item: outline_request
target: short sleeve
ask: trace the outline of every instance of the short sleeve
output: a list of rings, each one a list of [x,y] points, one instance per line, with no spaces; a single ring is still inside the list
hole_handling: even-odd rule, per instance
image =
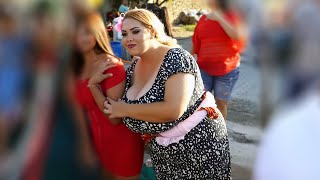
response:
[[[185,50],[180,48],[175,48],[177,49],[172,49],[170,53],[168,55],[168,60],[167,67],[168,77],[170,77],[172,75],[180,73],[186,73],[196,75],[198,70],[197,71],[198,67],[197,64],[194,58],[189,52]]]
[[[104,91],[105,91],[119,84],[124,81],[125,81],[126,77],[126,72],[124,67],[122,63],[118,63],[117,66],[112,68],[105,71],[104,74],[112,73],[114,75],[111,77],[106,79],[102,82],[101,86],[103,90]]]

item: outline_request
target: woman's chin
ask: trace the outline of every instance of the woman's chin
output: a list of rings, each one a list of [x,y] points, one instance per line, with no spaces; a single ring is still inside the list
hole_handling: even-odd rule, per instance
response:
[[[127,50],[130,55],[133,56],[140,56],[141,53],[138,52],[134,50]]]

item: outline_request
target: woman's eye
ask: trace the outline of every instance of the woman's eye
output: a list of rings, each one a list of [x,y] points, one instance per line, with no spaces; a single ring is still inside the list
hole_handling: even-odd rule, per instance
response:
[[[122,36],[125,37],[127,36],[127,33],[122,33]]]
[[[134,34],[138,34],[140,31],[140,30],[136,30],[131,32]]]

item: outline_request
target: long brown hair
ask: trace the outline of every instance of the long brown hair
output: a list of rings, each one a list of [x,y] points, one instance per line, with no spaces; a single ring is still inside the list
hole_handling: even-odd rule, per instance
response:
[[[77,18],[76,24],[76,28],[83,24],[87,25],[96,40],[96,44],[94,48],[94,51],[98,54],[107,54],[117,58],[120,60],[119,58],[115,56],[112,50],[108,36],[105,25],[104,24],[102,16],[97,12],[87,12],[80,15],[81,16]],[[75,75],[79,75],[82,71],[82,70],[84,63],[84,59],[82,54],[78,49],[74,47],[73,49],[72,56],[72,64],[71,62],[72,69]]]

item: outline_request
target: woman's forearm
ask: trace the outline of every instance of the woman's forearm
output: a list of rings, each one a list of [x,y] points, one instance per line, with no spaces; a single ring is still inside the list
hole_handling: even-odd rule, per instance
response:
[[[103,104],[106,99],[106,98],[103,94],[99,85],[89,85],[88,88],[90,89],[92,96],[93,96],[96,103],[100,110],[103,111],[104,107],[104,105]]]
[[[104,109],[104,103],[106,100],[106,98],[102,92],[102,91],[99,85],[89,85],[88,88],[90,89],[91,93],[94,98],[95,101],[97,105],[101,111],[102,113]],[[105,116],[107,116],[111,123],[115,125],[119,124],[121,121],[122,120],[118,118],[114,119],[109,118],[109,116],[105,114]]]
[[[224,30],[228,35],[231,38],[236,40],[239,39],[240,36],[238,32],[236,27],[233,26],[226,20],[225,19],[221,14],[217,19],[220,24]]]
[[[240,36],[239,35],[237,28],[232,25],[232,24],[227,21],[229,20],[226,20],[222,12],[218,11],[214,13],[216,18],[215,18],[220,24],[223,29],[228,35],[231,38],[236,40],[237,38],[238,40]]]
[[[120,101],[116,101],[108,97],[108,103],[105,103],[105,108],[104,112],[112,117],[120,117],[118,118],[128,117],[143,121],[157,123],[170,122],[174,121],[183,115],[186,110],[188,106],[194,90],[195,84],[195,79],[193,74],[181,73],[173,75],[166,81],[165,90],[165,95],[163,101],[159,102],[140,104],[128,104],[124,102]],[[176,85],[179,84],[179,86]]]
[[[165,102],[155,102],[157,103],[139,104],[125,104],[125,107],[123,108],[125,112],[124,114],[126,117],[130,117],[139,120],[155,123],[159,123],[170,122],[174,121],[183,115],[185,109],[180,108],[176,108],[180,106],[179,105],[169,104]]]

